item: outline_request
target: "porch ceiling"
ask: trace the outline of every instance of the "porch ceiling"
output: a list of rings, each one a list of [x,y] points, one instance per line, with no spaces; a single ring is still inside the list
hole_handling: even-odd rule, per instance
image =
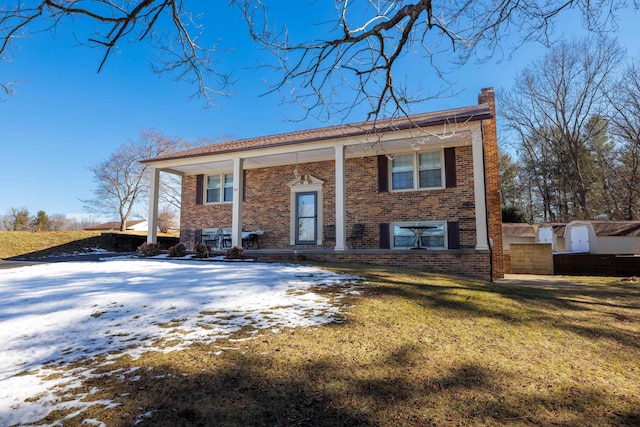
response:
[[[413,149],[417,151],[438,146],[446,146],[459,145],[471,143],[470,131],[461,131],[443,138],[435,135],[428,135],[415,138],[403,138],[394,140],[354,143],[346,146],[346,158],[370,156],[405,151]],[[286,151],[271,153],[257,150],[238,153],[244,160],[244,169],[251,169],[287,165],[291,165],[322,161],[327,161],[335,159],[335,150],[334,146],[326,147],[318,147],[301,145],[289,147],[292,151]],[[228,170],[232,168],[233,160],[227,156],[206,155],[208,156],[186,158],[172,162],[164,167],[160,167],[161,170],[182,175],[188,175],[200,173],[207,171]]]

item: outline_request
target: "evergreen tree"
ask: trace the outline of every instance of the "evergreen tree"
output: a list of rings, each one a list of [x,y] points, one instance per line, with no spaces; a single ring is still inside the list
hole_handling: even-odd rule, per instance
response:
[[[51,230],[51,222],[47,214],[42,210],[38,211],[36,216],[32,218],[31,225],[31,230],[36,232],[47,231]]]

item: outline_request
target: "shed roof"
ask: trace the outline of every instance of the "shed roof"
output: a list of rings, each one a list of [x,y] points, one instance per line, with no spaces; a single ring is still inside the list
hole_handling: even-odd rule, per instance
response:
[[[535,233],[534,226],[530,224],[524,223],[502,223],[502,233],[504,237],[516,237],[535,238]]]
[[[592,225],[596,236],[608,236],[612,237],[616,236],[621,237],[640,237],[640,221],[589,221]]]

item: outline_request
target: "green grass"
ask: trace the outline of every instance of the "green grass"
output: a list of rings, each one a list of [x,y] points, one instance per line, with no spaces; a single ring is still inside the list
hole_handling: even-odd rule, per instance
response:
[[[105,243],[100,237],[103,231],[55,231],[39,232],[17,231],[0,231],[0,260],[16,257],[21,257],[36,258],[64,254],[71,254],[75,252],[90,252],[92,248],[100,248],[109,250],[109,247],[103,247]],[[123,234],[146,236],[146,232],[127,232]],[[158,233],[159,236],[175,236],[175,234]],[[109,233],[119,233],[117,231]]]
[[[186,350],[164,354],[150,353],[135,361],[123,356],[105,369],[141,367],[132,374],[141,377],[136,381],[121,381],[114,375],[88,379],[77,392],[95,388],[91,398],[116,400],[121,405],[108,409],[96,405],[65,421],[64,425],[81,425],[82,419],[95,418],[111,426],[131,426],[141,412],[153,411],[141,426],[445,426],[508,425],[619,426],[640,424],[640,283],[611,278],[564,278],[582,282],[577,285],[547,283],[543,286],[490,283],[389,267],[365,266],[326,266],[366,278],[362,294],[351,297],[344,321],[320,327],[291,329],[275,333],[261,331],[255,339],[236,341],[247,336],[243,333],[212,345],[194,345]],[[65,414],[52,414],[43,421],[51,423]]]
[[[99,231],[61,231],[39,232],[17,231],[4,231],[0,233],[0,259],[4,259],[13,257],[39,253],[63,252],[66,247],[72,254],[73,249],[81,249],[98,241],[94,239],[102,233]]]

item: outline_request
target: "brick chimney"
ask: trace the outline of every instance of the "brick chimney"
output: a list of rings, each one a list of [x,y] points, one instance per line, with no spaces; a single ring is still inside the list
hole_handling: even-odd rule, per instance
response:
[[[500,185],[499,156],[496,121],[495,94],[493,88],[482,88],[478,98],[478,104],[488,104],[493,117],[482,121],[482,129],[484,145],[485,178],[488,220],[488,231],[490,240],[492,247],[492,280],[498,279],[504,277],[504,261],[502,239],[502,231]]]

